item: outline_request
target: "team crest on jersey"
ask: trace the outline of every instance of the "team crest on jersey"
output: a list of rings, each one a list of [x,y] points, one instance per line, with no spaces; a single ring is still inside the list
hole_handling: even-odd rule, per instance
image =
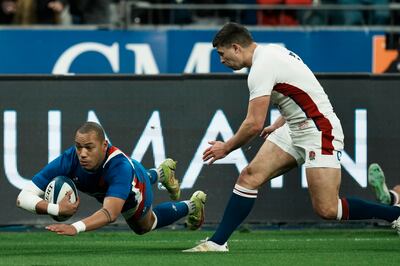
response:
[[[309,160],[312,160],[310,161],[315,160],[315,157],[316,155],[314,151],[310,151],[309,154]]]

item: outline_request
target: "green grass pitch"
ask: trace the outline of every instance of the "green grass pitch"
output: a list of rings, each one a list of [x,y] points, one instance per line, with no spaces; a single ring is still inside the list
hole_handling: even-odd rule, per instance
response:
[[[400,238],[393,230],[385,229],[336,229],[304,230],[257,230],[245,233],[236,232],[229,241],[230,252],[225,254],[219,253],[195,254],[182,253],[181,250],[194,246],[196,241],[211,235],[213,231],[160,230],[141,236],[128,231],[122,231],[86,232],[74,237],[59,236],[49,232],[0,232],[0,265],[32,265],[36,266],[49,265],[119,265],[208,265],[319,265],[400,265]]]

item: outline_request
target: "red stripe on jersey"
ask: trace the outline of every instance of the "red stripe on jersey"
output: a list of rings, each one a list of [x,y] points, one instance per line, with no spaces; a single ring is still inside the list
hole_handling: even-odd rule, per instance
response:
[[[283,83],[279,83],[274,86],[274,90],[290,98],[303,110],[307,117],[312,119],[317,126],[318,130],[322,132],[322,154],[329,155],[333,154],[334,147],[332,142],[334,138],[332,134],[332,126],[329,120],[319,111],[318,107],[308,94],[299,88],[289,84]]]
[[[114,146],[112,146],[108,149],[107,154],[107,156],[109,156],[114,152],[117,150],[118,150],[118,148]]]
[[[142,199],[134,215],[133,214],[133,219],[138,220],[141,216],[143,213],[145,201],[146,200],[145,191],[146,187],[144,182],[139,182],[139,181],[135,175],[136,182],[135,187],[138,188],[142,196]]]
[[[123,154],[129,161],[131,159],[123,152],[116,147],[114,146],[112,146],[108,149],[107,153],[107,157],[111,155],[116,151],[120,151],[122,155]]]

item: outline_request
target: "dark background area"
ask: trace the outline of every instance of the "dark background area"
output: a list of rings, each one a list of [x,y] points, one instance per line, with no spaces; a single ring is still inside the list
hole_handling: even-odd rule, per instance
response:
[[[172,75],[164,76],[0,76],[0,116],[4,117],[4,111],[13,110],[17,111],[17,155],[18,171],[21,176],[29,179],[47,163],[48,154],[48,110],[61,110],[62,151],[71,146],[75,129],[87,119],[88,111],[94,110],[112,143],[130,156],[153,111],[159,111],[164,141],[166,157],[171,157],[178,161],[177,175],[182,178],[191,162],[211,120],[217,110],[222,110],[234,132],[238,129],[246,114],[248,99],[246,75]],[[398,154],[400,144],[397,102],[400,97],[400,77],[388,75],[376,76],[365,74],[350,75],[320,74],[318,78],[325,89],[342,123],[345,135],[345,152],[354,159],[355,109],[367,109],[367,163],[378,162],[382,165],[388,178],[388,185],[400,184]],[[261,188],[255,207],[247,221],[254,223],[323,221],[313,213],[307,189],[301,187],[300,169],[295,169],[284,176],[283,188],[273,188],[268,184]],[[204,166],[193,188],[183,190],[182,199],[187,199],[195,190],[202,189],[208,194],[208,202],[206,206],[206,223],[217,223],[229,198],[238,173],[236,166],[216,164],[211,166]],[[0,225],[48,223],[52,221],[50,217],[34,215],[16,208],[15,203],[19,190],[11,185],[5,176],[4,165],[4,145],[0,145],[0,205],[2,209],[0,216]],[[374,196],[369,188],[363,188],[343,169],[341,195],[353,195],[373,200]],[[90,214],[101,206],[93,199],[83,196],[80,209],[71,221],[77,220]],[[262,142],[258,137],[242,149],[248,161],[252,159]],[[149,148],[141,162],[147,167],[154,167],[153,151]],[[155,204],[169,199],[167,193],[154,187]],[[4,141],[4,121],[0,130],[0,138]]]

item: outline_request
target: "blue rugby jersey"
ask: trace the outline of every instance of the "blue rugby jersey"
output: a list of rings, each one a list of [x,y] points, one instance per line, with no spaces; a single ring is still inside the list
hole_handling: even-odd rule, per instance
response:
[[[56,176],[67,176],[74,182],[78,190],[95,198],[102,203],[105,197],[109,196],[119,198],[126,200],[122,212],[129,210],[139,208],[138,203],[143,203],[144,191],[147,184],[145,169],[137,162],[129,158],[117,148],[113,146],[109,146],[107,151],[105,160],[101,166],[94,172],[89,172],[81,167],[74,145],[42,169],[41,171],[34,176],[32,180],[34,184],[44,191],[49,182]],[[150,198],[145,201],[151,200]]]

